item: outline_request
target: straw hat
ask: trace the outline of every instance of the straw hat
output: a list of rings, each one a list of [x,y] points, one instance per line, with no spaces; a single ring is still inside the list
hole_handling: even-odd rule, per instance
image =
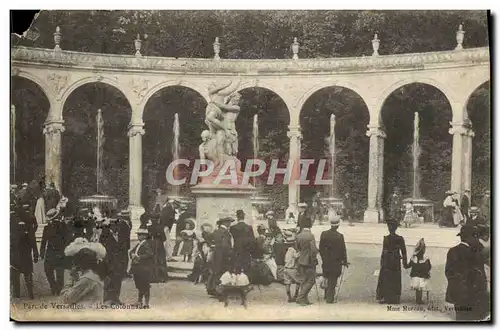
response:
[[[330,225],[335,226],[341,225],[340,224],[340,218],[335,211],[332,211],[328,212],[328,219],[330,223]]]
[[[48,221],[50,221],[56,218],[59,214],[59,210],[52,208],[53,209],[48,210],[46,214],[47,220]]]
[[[307,204],[303,202],[302,202],[298,204],[298,207],[301,208],[306,208],[307,206]]]
[[[149,235],[149,233],[148,229],[140,227],[136,232],[136,234],[144,234]]]
[[[82,249],[86,248],[96,253],[97,259],[102,260],[106,255],[106,250],[104,246],[100,243],[90,242],[84,238],[78,237],[71,243],[65,248],[64,252],[65,256],[73,256],[77,254]]]

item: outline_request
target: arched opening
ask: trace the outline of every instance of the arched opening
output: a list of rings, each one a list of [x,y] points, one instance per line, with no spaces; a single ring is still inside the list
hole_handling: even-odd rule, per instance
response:
[[[68,97],[63,107],[63,113],[65,129],[62,141],[62,155],[63,193],[75,201],[80,197],[98,194],[104,194],[118,198],[119,205],[124,206],[128,203],[129,193],[129,140],[127,136],[127,128],[130,121],[132,109],[124,94],[116,88],[108,84],[98,82],[84,84],[73,91]],[[98,144],[102,147],[100,179],[98,188],[97,162]],[[102,135],[98,140],[98,121],[97,117],[99,108],[101,110],[102,120]]]
[[[418,208],[414,200],[414,207],[427,222],[438,221],[445,193],[450,187],[451,173],[452,137],[449,133],[449,124],[452,119],[451,105],[445,95],[438,89],[431,85],[419,83],[412,83],[401,87],[391,93],[384,103],[382,109],[382,122],[387,135],[384,148],[384,200],[385,213],[390,217],[403,217],[400,213],[395,216],[391,214],[390,201],[397,201],[391,197],[395,191],[399,191],[399,201],[406,198],[417,199],[428,199],[427,205]],[[418,136],[415,136],[416,117],[418,113]],[[414,136],[418,142],[418,148],[414,150]]]
[[[148,100],[145,106],[143,118],[145,125],[145,134],[143,138],[143,166],[142,205],[148,210],[152,210],[155,203],[155,190],[159,188],[169,196],[177,196],[190,197],[190,179],[194,160],[199,158],[198,148],[201,143],[200,135],[204,128],[204,117],[207,103],[199,93],[189,88],[181,86],[170,86],[162,89],[152,95]],[[186,183],[181,186],[173,186],[168,184],[166,178],[166,171],[170,163],[174,160],[175,114],[178,114],[178,139],[177,148],[179,158],[190,160],[191,167],[178,166],[175,177],[179,179],[186,177]]]
[[[47,97],[39,85],[28,79],[18,76],[12,77],[11,94],[11,103],[10,126],[11,137],[10,150],[11,161],[10,166],[10,179],[11,183],[21,184],[25,182],[29,183],[34,181],[38,184],[44,177],[45,161],[45,141],[43,133],[43,125],[48,115],[50,107],[50,103]]]
[[[367,127],[369,120],[369,111],[362,97],[348,88],[334,86],[321,89],[308,98],[301,111],[300,120],[303,135],[301,155],[301,159],[315,159],[315,164],[309,168],[308,179],[311,184],[307,186],[301,186],[301,201],[310,202],[315,193],[319,192],[323,195],[341,199],[346,193],[350,193],[353,204],[356,219],[363,219],[363,213],[366,208],[368,180],[369,148],[369,139],[366,135]],[[319,160],[324,159],[330,160],[332,152],[334,156],[334,174],[325,174],[324,178],[333,179],[333,185],[322,186],[314,185],[314,180]],[[334,152],[330,147],[330,135],[332,125],[334,129],[335,137]],[[331,123],[331,114],[335,115],[335,124]]]
[[[490,99],[491,97],[490,82],[488,81],[477,88],[470,97],[467,104],[467,113],[472,125],[472,129],[474,133],[472,140],[472,166],[471,170],[472,174],[471,191],[472,196],[471,201],[473,206],[480,206],[485,192],[491,190],[491,106]]]
[[[255,158],[266,162],[266,171],[253,182],[257,189],[257,196],[262,197],[261,204],[255,204],[260,215],[268,209],[275,211],[277,217],[283,217],[288,205],[288,186],[282,184],[283,176],[277,175],[273,185],[266,185],[272,160],[278,160],[279,168],[285,168],[288,160],[289,142],[287,134],[290,117],[286,104],[281,97],[269,89],[258,87],[249,87],[239,91],[242,97],[240,104],[241,110],[236,122],[239,146],[238,155],[244,169],[248,159]],[[256,114],[258,120],[254,123]]]

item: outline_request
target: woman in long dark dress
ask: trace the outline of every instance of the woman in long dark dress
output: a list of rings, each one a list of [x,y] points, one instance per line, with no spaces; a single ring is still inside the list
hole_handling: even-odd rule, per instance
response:
[[[376,293],[376,298],[379,303],[399,304],[401,293],[401,261],[406,269],[407,265],[407,253],[404,238],[396,234],[396,230],[398,226],[397,222],[393,220],[388,220],[387,224],[390,235],[384,236],[383,245],[383,249],[381,257],[381,262],[380,271]]]
[[[166,237],[163,228],[159,223],[159,215],[155,214],[151,216],[151,226],[149,227],[149,231],[153,244],[153,256],[154,262],[151,283],[162,283],[166,282],[168,278],[166,253],[165,251],[164,244]]]

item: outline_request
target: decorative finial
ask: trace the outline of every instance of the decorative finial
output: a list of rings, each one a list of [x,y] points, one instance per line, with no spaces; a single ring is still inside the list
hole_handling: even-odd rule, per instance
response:
[[[293,57],[291,57],[295,60],[296,60],[300,57],[298,57],[299,45],[297,38],[298,37],[294,37],[294,41],[291,46],[292,47]]]
[[[55,46],[54,50],[59,51],[61,50],[60,45],[61,39],[61,35],[60,28],[58,25],[56,28],[56,32],[52,35],[54,35],[54,40]]]
[[[136,52],[135,55],[136,57],[140,57],[142,56],[140,52],[142,44],[142,39],[141,41],[140,36],[141,35],[137,34],[137,38],[134,42]]]
[[[374,38],[372,41],[372,44],[373,52],[372,56],[379,56],[379,54],[378,52],[380,44],[380,40],[378,39],[378,35],[379,34],[375,33]]]
[[[213,42],[214,58],[215,60],[219,60],[220,58],[219,54],[220,52],[220,48],[219,37],[216,37],[214,43]]]
[[[463,43],[465,32],[463,29],[463,24],[460,24],[457,32],[456,33],[456,37],[457,45],[455,49],[456,50],[462,50],[463,48]]]

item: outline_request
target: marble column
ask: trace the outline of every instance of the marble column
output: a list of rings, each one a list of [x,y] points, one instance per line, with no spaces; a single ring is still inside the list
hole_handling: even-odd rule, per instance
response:
[[[129,126],[128,136],[129,138],[129,207],[131,214],[131,219],[134,232],[140,224],[139,218],[145,211],[141,204],[142,180],[142,137],[145,133],[143,123],[134,123]]]
[[[58,190],[62,192],[61,151],[61,135],[65,130],[63,120],[51,120],[44,123],[43,133],[45,136],[45,178],[46,186],[53,182]]]
[[[377,223],[382,220],[383,214],[381,211],[382,207],[383,193],[383,156],[384,140],[387,136],[379,126],[368,126],[367,136],[370,136],[369,168],[368,185],[368,204],[367,209],[364,214],[364,222]]]
[[[289,161],[293,161],[293,167],[290,175],[288,189],[288,195],[289,205],[287,211],[287,216],[289,212],[293,212],[296,217],[298,213],[298,204],[300,200],[300,186],[295,182],[300,179],[300,168],[301,142],[302,136],[300,126],[289,126],[289,130],[287,134],[290,140],[289,153]]]
[[[452,163],[451,180],[451,190],[460,194],[463,194],[466,189],[471,189],[472,160],[472,139],[474,136],[470,122],[466,121],[464,122],[454,122],[450,123],[451,127],[449,133],[453,135]]]

